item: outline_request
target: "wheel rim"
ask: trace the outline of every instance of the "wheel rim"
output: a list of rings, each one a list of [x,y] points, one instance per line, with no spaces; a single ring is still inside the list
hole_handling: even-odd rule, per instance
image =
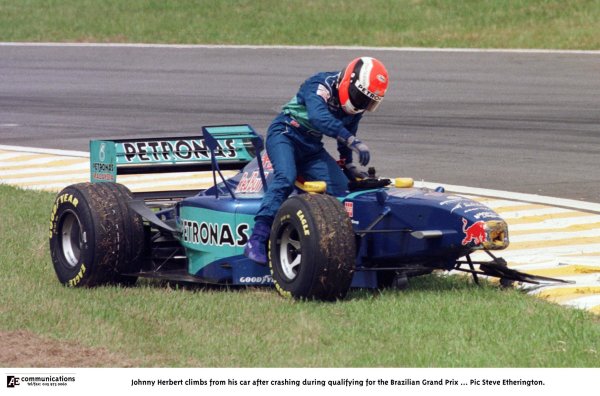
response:
[[[85,241],[85,234],[82,230],[78,216],[73,211],[66,211],[62,218],[60,232],[61,239],[60,243],[62,254],[68,267],[72,268],[78,265],[80,259],[82,246]]]
[[[279,258],[282,271],[286,278],[291,281],[297,277],[301,267],[301,244],[298,230],[289,223],[288,223],[281,234],[281,237],[279,241]]]

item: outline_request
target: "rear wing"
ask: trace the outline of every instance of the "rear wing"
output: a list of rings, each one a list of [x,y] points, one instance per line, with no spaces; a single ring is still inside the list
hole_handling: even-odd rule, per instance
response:
[[[211,171],[220,173],[221,170],[239,170],[252,160],[263,147],[262,139],[250,125],[202,126],[202,136],[193,136],[166,138],[153,138],[106,140],[91,140],[90,145],[90,182],[116,182],[118,175],[197,171]]]

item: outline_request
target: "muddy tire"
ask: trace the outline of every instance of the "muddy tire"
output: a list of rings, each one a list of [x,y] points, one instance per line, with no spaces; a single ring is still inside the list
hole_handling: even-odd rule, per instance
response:
[[[350,286],[355,266],[355,239],[351,222],[341,203],[333,197],[326,195],[304,194],[289,198],[278,211],[271,232],[269,243],[269,264],[274,283],[279,293],[286,297],[332,301],[344,298]]]
[[[135,283],[136,277],[123,275],[139,271],[141,257],[144,245],[144,232],[142,218],[129,209],[127,203],[131,198],[131,193],[126,187],[115,183],[81,183],[66,187],[58,194],[52,209],[49,234],[51,256],[56,274],[60,282],[66,286],[77,287],[86,286],[90,287],[112,283],[128,285]]]

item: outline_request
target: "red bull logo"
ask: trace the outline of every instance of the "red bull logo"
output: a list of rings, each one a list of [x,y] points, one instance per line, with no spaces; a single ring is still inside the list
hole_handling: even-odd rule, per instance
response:
[[[462,229],[466,237],[462,241],[462,245],[464,246],[472,242],[476,245],[479,245],[483,243],[487,240],[487,236],[484,221],[477,221],[467,228],[468,221],[464,218],[462,219],[463,225]]]

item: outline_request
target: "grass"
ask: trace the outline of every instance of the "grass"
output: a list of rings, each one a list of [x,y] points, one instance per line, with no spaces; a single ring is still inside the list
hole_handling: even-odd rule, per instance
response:
[[[0,0],[0,41],[135,42],[170,43],[331,45],[515,48],[600,49],[600,0],[391,0],[350,1],[346,0],[263,0],[259,1],[245,0],[20,0]]]
[[[551,304],[513,290],[500,290],[492,286],[476,287],[463,278],[433,276],[415,279],[407,291],[386,291],[379,293],[368,291],[353,291],[347,300],[338,303],[298,302],[280,298],[273,289],[176,290],[147,282],[131,288],[107,287],[92,289],[70,289],[61,286],[55,278],[47,246],[47,226],[54,194],[28,191],[0,185],[0,270],[2,286],[0,290],[0,331],[26,329],[43,336],[118,352],[147,366],[264,367],[597,367],[600,353],[600,320],[592,314]]]

